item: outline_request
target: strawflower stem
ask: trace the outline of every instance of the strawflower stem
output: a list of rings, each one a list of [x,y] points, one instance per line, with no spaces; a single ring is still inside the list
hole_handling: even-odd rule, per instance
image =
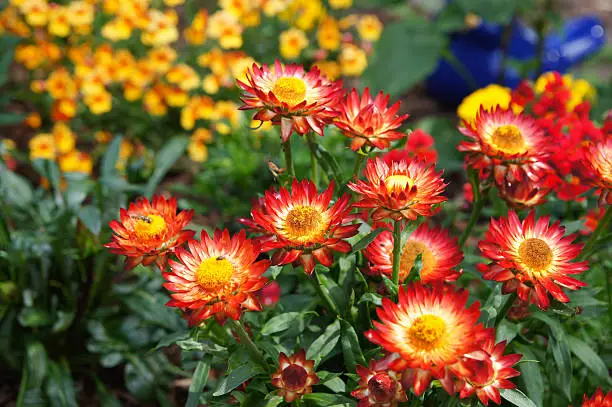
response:
[[[310,151],[310,155],[312,175],[312,180],[315,185],[318,186],[318,163],[316,157],[317,142],[313,134],[309,132],[307,135],[307,141]]]
[[[325,307],[332,313],[335,315],[339,315],[339,311],[335,303],[331,298],[327,292],[321,287],[318,276],[316,271],[311,275],[306,276],[309,281],[312,285],[315,291],[320,298],[323,302]]]
[[[465,229],[459,239],[458,243],[461,249],[462,248],[467,239],[480,216],[480,214],[484,205],[484,198],[475,199],[472,207],[472,211],[467,225]]]
[[[287,141],[282,144],[282,146],[284,154],[285,166],[287,173],[292,179],[295,178],[295,172],[292,155],[291,144],[291,140],[290,137]]]
[[[499,311],[499,312],[496,317],[494,325],[496,329],[503,320],[504,320],[508,313],[510,309],[513,305],[516,300],[517,296],[517,292],[512,292],[512,293],[508,295],[507,300]]]
[[[227,318],[239,338],[241,343],[244,343],[246,346],[248,351],[256,362],[262,366],[267,371],[268,366],[263,355],[251,339],[248,334],[245,330],[241,322]]]
[[[612,217],[612,205],[607,207],[607,209],[603,216],[599,221],[597,227],[588,240],[585,244],[578,259],[584,259],[593,249],[599,239],[601,235],[607,228],[609,222]]]
[[[393,235],[394,239],[393,256],[392,281],[397,285],[399,285],[399,273],[400,269],[401,249],[401,219],[395,221],[394,226]]]

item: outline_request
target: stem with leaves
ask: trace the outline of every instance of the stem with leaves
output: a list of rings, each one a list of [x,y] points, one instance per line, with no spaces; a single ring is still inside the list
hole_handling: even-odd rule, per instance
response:
[[[292,155],[291,144],[291,138],[290,138],[285,142],[283,142],[282,147],[284,155],[285,165],[286,170],[291,179],[295,178],[295,172]]]
[[[318,165],[316,156],[317,142],[313,133],[309,132],[306,137],[310,152],[311,167],[312,173],[312,181],[318,188]]]
[[[312,285],[315,291],[320,298],[323,302],[326,309],[331,313],[335,315],[339,315],[340,313],[336,304],[325,290],[321,287],[318,276],[315,270],[312,275],[308,275],[306,276],[308,280]]]
[[[400,264],[402,244],[401,239],[401,219],[394,222],[393,238],[394,236],[393,257],[392,280],[396,285],[399,285],[399,278]]]
[[[517,292],[513,292],[507,296],[506,301],[502,307],[499,311],[495,319],[494,325],[496,329],[503,320],[504,320],[510,309],[513,305],[515,303],[517,296]]]
[[[246,346],[248,351],[254,360],[266,370],[267,370],[268,366],[266,361],[263,355],[259,349],[252,340],[249,335],[245,330],[241,322],[227,318],[231,326],[239,337],[241,343],[242,343]]]

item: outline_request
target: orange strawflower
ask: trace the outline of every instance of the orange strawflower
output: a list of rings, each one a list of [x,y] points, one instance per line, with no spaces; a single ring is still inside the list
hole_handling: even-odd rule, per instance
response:
[[[456,238],[451,238],[448,231],[438,228],[431,229],[424,223],[409,235],[402,249],[401,254],[399,277],[401,283],[408,277],[418,255],[421,254],[422,267],[420,273],[420,278],[423,283],[428,283],[448,281],[454,281],[462,274],[454,269],[463,260],[463,254],[458,246]],[[384,274],[390,277],[392,275],[394,238],[391,230],[386,230],[381,233],[369,244],[364,253],[369,262],[369,269],[372,274]]]
[[[600,205],[608,204],[612,206],[612,137],[591,145],[585,149],[585,158],[583,162],[590,173],[589,180],[592,185],[600,189]]]
[[[539,182],[533,182],[526,178],[521,181],[511,182],[504,182],[503,184],[497,185],[500,197],[505,200],[510,207],[517,209],[533,208],[546,202],[546,197],[551,190],[545,183]]]
[[[271,375],[271,381],[272,385],[278,388],[277,394],[282,397],[288,403],[300,398],[304,395],[312,392],[312,385],[318,383],[319,379],[314,370],[314,360],[306,360],[306,353],[304,349],[300,349],[297,353],[287,357],[282,351],[279,356],[279,368]]]
[[[577,235],[564,236],[564,229],[558,221],[549,226],[550,215],[536,220],[534,211],[530,212],[526,219],[521,222],[514,211],[510,211],[507,218],[492,219],[490,226],[479,246],[483,256],[491,260],[490,264],[480,264],[476,266],[485,279],[503,282],[502,291],[506,294],[517,290],[518,297],[525,301],[535,302],[540,309],[547,309],[550,304],[549,293],[559,302],[568,302],[569,299],[560,286],[575,290],[587,284],[568,276],[572,274],[579,274],[588,269],[587,262],[571,262],[581,251],[583,245],[571,243]]]
[[[410,368],[404,379],[405,388],[411,387],[419,397],[428,387],[433,378],[437,378],[449,394],[454,394],[454,381],[451,373],[464,371],[459,363],[464,355],[477,350],[481,342],[493,333],[476,323],[480,315],[478,300],[467,309],[468,292],[462,289],[455,291],[451,285],[436,285],[433,289],[418,283],[412,283],[406,287],[400,287],[398,304],[394,303],[389,298],[383,298],[381,307],[376,309],[381,322],[374,321],[375,329],[366,332],[366,337],[372,342],[381,346],[390,352],[397,352],[401,357],[393,362],[392,368],[396,370]]]
[[[403,388],[401,381],[403,373],[390,369],[390,362],[394,357],[386,357],[379,360],[370,360],[368,368],[360,365],[356,365],[356,373],[360,376],[359,387],[350,394],[359,400],[356,407],[396,407],[399,402],[404,402],[408,400],[406,393]]]
[[[434,167],[427,164],[415,157],[408,161],[404,160],[395,162],[387,163],[382,158],[369,159],[364,172],[367,182],[357,179],[355,183],[349,183],[348,187],[360,195],[360,199],[354,206],[360,208],[375,209],[371,216],[374,221],[389,218],[396,220],[403,219],[414,220],[419,216],[431,216],[438,210],[433,206],[447,200],[442,194],[446,185],[441,177],[442,172],[436,172]]]
[[[278,192],[272,189],[267,191],[263,200],[254,202],[251,214],[254,222],[242,222],[264,232],[262,251],[276,250],[271,260],[273,264],[278,265],[293,263],[296,265],[299,260],[307,274],[312,274],[316,261],[327,267],[331,267],[333,260],[332,250],[344,253],[351,251],[351,245],[343,239],[357,235],[359,224],[346,224],[352,220],[349,194],[345,194],[330,207],[334,186],[333,181],[323,193],[319,193],[314,183],[308,180],[300,181],[293,179],[291,191],[281,187]]]
[[[396,130],[408,116],[407,114],[398,116],[396,114],[400,106],[399,101],[388,108],[390,96],[380,92],[373,100],[368,87],[360,98],[356,89],[352,90],[346,97],[339,106],[340,114],[333,122],[337,127],[341,129],[344,135],[352,139],[351,149],[355,151],[365,145],[382,149],[389,148],[391,141],[403,138],[405,134]]]
[[[612,392],[608,392],[608,393],[604,395],[602,388],[598,388],[590,399],[586,394],[583,397],[583,402],[582,407],[612,407]]]
[[[246,110],[257,109],[252,119],[262,121],[271,121],[275,124],[280,124],[283,141],[287,141],[294,130],[302,135],[311,130],[323,136],[323,127],[338,115],[337,102],[342,93],[341,82],[329,82],[316,67],[305,73],[303,66],[292,64],[284,66],[277,59],[272,70],[265,64],[261,67],[254,65],[247,75],[248,84],[237,79],[237,84],[243,91],[242,100],[245,104],[239,109]]]
[[[114,220],[108,224],[114,233],[111,242],[105,245],[112,253],[126,256],[126,268],[130,269],[141,263],[146,266],[154,262],[160,270],[164,270],[167,262],[168,255],[193,236],[195,232],[188,230],[183,230],[193,216],[193,210],[184,210],[177,214],[177,203],[175,197],[167,200],[162,196],[155,195],[150,203],[144,196],[131,204],[128,209],[120,208],[120,221]]]
[[[198,324],[213,315],[221,324],[228,317],[235,320],[239,319],[243,310],[258,311],[262,310],[255,293],[264,286],[268,279],[261,275],[268,269],[270,262],[266,260],[256,261],[261,251],[260,244],[247,238],[244,229],[232,237],[227,230],[222,231],[217,229],[212,237],[202,230],[200,241],[192,240],[188,241],[189,251],[178,247],[175,253],[179,261],[170,260],[171,272],[164,272],[163,277],[167,281],[163,286],[172,292],[168,306],[182,308],[191,326]]]

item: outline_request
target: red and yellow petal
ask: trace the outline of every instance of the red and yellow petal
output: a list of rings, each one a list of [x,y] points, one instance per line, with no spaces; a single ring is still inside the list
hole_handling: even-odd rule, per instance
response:
[[[306,360],[306,350],[302,349],[289,357],[281,351],[279,356],[279,367],[271,376],[271,381],[272,385],[278,388],[277,394],[285,399],[286,403],[302,397],[302,395],[307,394],[312,392],[312,385],[318,383],[319,379],[314,370],[314,360]]]

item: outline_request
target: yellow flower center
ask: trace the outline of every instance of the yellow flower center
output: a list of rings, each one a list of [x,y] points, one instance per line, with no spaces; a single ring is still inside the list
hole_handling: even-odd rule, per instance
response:
[[[412,345],[419,350],[430,350],[436,348],[440,339],[441,339],[446,332],[446,324],[443,319],[435,315],[426,314],[417,318],[409,328],[408,333]]]
[[[545,270],[551,265],[553,258],[553,252],[546,242],[537,238],[529,238],[522,242],[519,247],[518,252],[520,260],[531,270],[539,272]]]
[[[409,240],[402,249],[400,261],[400,279],[403,281],[408,275],[413,267],[418,254],[421,254],[422,258],[422,267],[420,273],[422,275],[426,275],[436,266],[436,260],[432,252],[424,243],[416,241],[411,241]]]
[[[401,174],[397,174],[389,176],[385,180],[385,184],[389,192],[392,192],[398,186],[401,190],[405,189],[413,184],[413,180],[409,177],[405,175]]]
[[[143,239],[150,239],[156,237],[160,235],[166,231],[166,222],[161,216],[157,215],[133,215],[132,218],[136,220],[133,227],[134,232],[138,238]]]
[[[278,100],[287,104],[290,106],[294,106],[305,100],[306,92],[306,84],[301,79],[294,77],[281,77],[276,82],[272,90],[272,92]]]
[[[514,125],[503,125],[497,128],[496,128],[492,135],[491,139],[494,145],[501,151],[508,154],[516,154],[525,152],[526,148],[526,144],[522,134],[518,127]]]
[[[284,223],[284,228],[286,235],[289,239],[304,243],[314,240],[322,235],[323,223],[323,218],[320,212],[316,209],[310,206],[295,206],[288,213]]]
[[[202,288],[208,291],[217,291],[226,285],[232,278],[234,271],[233,265],[226,259],[220,256],[206,259],[200,265],[196,273],[196,281]]]

